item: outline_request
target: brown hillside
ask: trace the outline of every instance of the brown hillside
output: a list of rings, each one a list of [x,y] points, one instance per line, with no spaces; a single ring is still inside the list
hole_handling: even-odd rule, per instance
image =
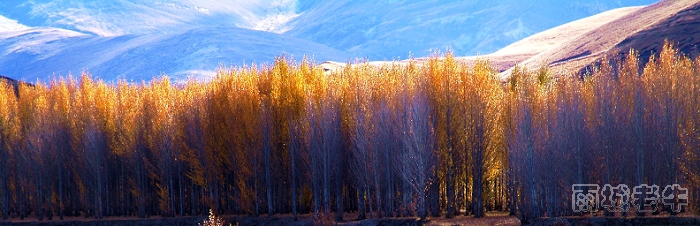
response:
[[[644,8],[645,7],[626,7],[611,10],[555,27],[550,29],[533,35],[529,37],[509,45],[493,53],[482,56],[477,56],[459,57],[458,59],[468,62],[472,62],[478,58],[487,58],[495,68],[500,71],[506,70],[512,67],[517,63],[521,63],[545,51],[558,49],[564,44],[576,39],[580,36],[594,29],[616,20],[624,16]]]
[[[700,49],[700,3],[697,3],[692,6],[683,10],[672,16],[640,32],[635,33],[624,40],[617,45],[611,50],[610,54],[618,53],[623,55],[631,49],[639,51],[641,60],[645,63],[652,54],[659,53],[662,49],[664,41],[667,40],[675,45],[677,49],[693,58],[697,57]]]
[[[653,52],[659,52],[665,39],[679,43],[680,50],[688,53],[692,52],[700,41],[700,27],[697,26],[700,18],[700,3],[696,0],[674,0],[672,1],[664,1],[648,6],[591,30],[563,44],[559,47],[547,50],[524,61],[522,65],[530,68],[537,67],[545,63],[558,70],[577,71],[601,58],[602,56],[628,52],[630,48],[641,50],[643,61]]]
[[[455,57],[460,61],[471,63],[478,59],[488,59],[493,67],[501,72],[501,77],[505,79],[510,76],[511,70],[516,64],[529,68],[537,68],[543,65],[548,65],[558,72],[569,72],[580,73],[587,70],[604,56],[623,56],[631,49],[639,50],[642,66],[652,53],[658,53],[662,48],[665,40],[672,42],[682,53],[695,57],[699,55],[700,49],[700,0],[664,0],[648,6],[628,7],[610,10],[596,15],[578,20],[541,32],[507,46],[493,53],[480,56]],[[334,71],[342,68],[344,64],[333,62],[325,62],[320,65],[329,71]],[[390,63],[386,61],[374,61],[368,63],[374,66]],[[416,58],[419,63],[428,58]]]

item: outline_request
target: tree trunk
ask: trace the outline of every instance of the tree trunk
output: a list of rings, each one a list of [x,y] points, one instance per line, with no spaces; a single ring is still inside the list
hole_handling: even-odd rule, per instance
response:
[[[7,220],[8,216],[9,204],[9,192],[10,192],[8,184],[9,180],[6,167],[7,167],[7,163],[6,156],[3,156],[0,160],[2,162],[0,166],[0,195],[2,195],[0,199],[0,202],[2,202],[2,218],[3,220]]]
[[[179,200],[179,215],[180,217],[184,216],[184,200],[183,185],[183,181],[182,166],[182,162],[181,160],[178,164],[178,178]]]
[[[124,160],[120,158],[119,161],[120,166],[119,169],[119,176],[118,180],[120,185],[117,185],[119,190],[119,196],[122,200],[126,198],[125,189],[127,182],[125,181],[124,170],[125,172],[124,165]],[[119,205],[120,207],[120,211],[119,215],[126,215],[125,206],[126,206],[125,201],[121,201]]]
[[[476,138],[476,142],[473,149],[474,153],[473,152],[472,173],[472,203],[473,207],[472,207],[474,218],[484,217],[483,202],[483,197],[482,193],[483,189],[483,176],[484,154],[486,145],[484,141],[485,132],[481,121],[477,119],[475,131]]]
[[[446,129],[447,151],[448,157],[446,164],[447,169],[445,181],[446,185],[446,207],[447,205],[446,214],[446,218],[451,218],[454,216],[455,208],[455,197],[453,164],[454,158],[453,149],[451,139],[451,117],[452,109],[450,103],[449,74],[445,75],[448,76],[446,80],[447,88],[446,97],[447,101],[446,120]]]
[[[336,166],[337,169],[335,169],[336,173],[336,186],[335,184],[336,191],[335,189],[336,197],[336,208],[335,221],[338,222],[343,221],[343,216],[344,212],[343,205],[343,191],[342,174],[341,167]]]
[[[454,217],[455,207],[455,192],[453,180],[453,170],[451,166],[448,166],[445,180],[446,186],[446,203],[447,207],[446,212],[446,218],[450,218]]]
[[[319,200],[320,196],[319,185],[319,178],[317,167],[317,160],[318,156],[313,155],[313,148],[312,150],[311,162],[312,180],[313,211],[314,217],[316,219],[318,219],[319,215]]]
[[[103,219],[103,215],[102,210],[103,210],[102,197],[103,192],[102,191],[103,187],[101,186],[103,185],[101,175],[98,168],[97,173],[97,185],[96,204],[96,212],[97,216],[95,216],[99,219]]]
[[[483,206],[482,189],[482,174],[481,170],[475,168],[481,168],[481,166],[476,166],[477,165],[474,166],[475,170],[472,187],[473,190],[472,195],[472,209],[474,217],[475,218],[485,217],[484,216]]]
[[[362,220],[366,219],[365,202],[364,203],[365,195],[365,189],[357,189],[357,193],[358,193],[357,197],[358,201],[358,219],[356,220]]]
[[[43,193],[41,177],[41,174],[38,170],[36,175],[37,179],[36,183],[37,195],[36,200],[37,198],[37,210],[36,214],[39,221],[42,221],[44,216],[43,200],[43,196],[42,191]]]
[[[371,197],[371,189],[369,185],[369,183],[368,182],[366,187],[365,185],[366,191],[366,198],[369,211],[369,218],[374,218],[373,214],[373,209]]]
[[[290,119],[289,132],[289,148],[291,168],[291,194],[292,208],[293,220],[297,222],[297,204],[298,200],[297,195],[297,187],[296,180],[297,182],[296,169],[296,162],[295,157],[296,155],[295,130]]]
[[[426,197],[425,189],[419,189],[418,193],[419,195],[417,207],[418,207],[418,214],[421,221],[426,221],[427,219]]]
[[[266,138],[264,142],[264,159],[265,177],[267,204],[268,217],[273,215],[272,189],[271,174],[271,148],[270,141],[266,134]]]
[[[374,176],[373,174],[375,189],[375,195],[377,206],[377,215],[378,219],[383,217],[382,212],[382,205],[381,190],[381,186],[379,180],[380,178],[378,170],[379,168],[377,164],[378,164],[378,156],[375,156],[371,159],[373,159],[373,168]],[[376,152],[371,154],[376,155]]]
[[[63,220],[63,210],[64,206],[63,201],[63,176],[63,166],[59,164],[58,171],[59,176],[58,180],[58,184],[59,202],[58,211],[60,221],[61,220]],[[61,163],[62,162],[58,163],[61,164]]]
[[[509,193],[509,198],[508,202],[509,214],[511,216],[516,216],[517,214],[518,199],[517,190],[516,184],[512,175],[512,169],[508,169],[508,176],[507,180],[508,185],[507,185]]]
[[[326,154],[324,154],[324,157],[322,165],[323,165],[323,174],[322,172],[323,178],[323,211],[325,216],[329,218],[328,214],[330,213],[330,173],[331,173],[329,168],[330,166],[329,152],[332,151],[327,149],[326,151],[325,149]]]
[[[402,217],[406,217],[410,216],[409,204],[411,201],[413,195],[409,184],[408,186],[408,182],[403,182],[402,196],[403,200],[402,204],[403,206],[403,210]]]
[[[431,216],[434,217],[440,217],[440,204],[439,200],[440,184],[436,181],[431,183],[430,184],[428,194],[429,200],[428,198],[429,203],[428,206],[431,212]],[[437,178],[437,175],[433,175],[433,178]],[[437,171],[434,173],[437,174]]]
[[[391,174],[391,163],[390,165],[391,160],[389,156],[389,150],[384,150],[385,163],[384,163],[386,167],[385,169],[386,179],[387,189],[385,193],[386,201],[385,201],[387,206],[386,213],[387,217],[394,217],[394,204],[393,200],[394,196],[394,182],[392,181]]]

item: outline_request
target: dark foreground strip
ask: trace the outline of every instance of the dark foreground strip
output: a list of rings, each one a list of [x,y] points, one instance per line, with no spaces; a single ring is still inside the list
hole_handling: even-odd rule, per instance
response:
[[[615,217],[563,217],[561,218],[538,218],[532,222],[532,226],[559,225],[634,225],[700,225],[700,217],[631,217],[627,218]]]

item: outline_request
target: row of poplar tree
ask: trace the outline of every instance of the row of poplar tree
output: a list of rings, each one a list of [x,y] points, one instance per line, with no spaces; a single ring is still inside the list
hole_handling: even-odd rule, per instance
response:
[[[572,215],[572,184],[679,184],[690,189],[696,203],[700,188],[700,59],[685,58],[668,45],[641,70],[636,52],[630,52],[624,61],[605,61],[586,77],[556,76],[547,68],[531,71],[516,68],[507,82],[502,82],[485,60],[469,65],[456,61],[450,54],[420,62],[412,61],[376,67],[361,63],[328,73],[306,61],[297,65],[279,57],[273,65],[222,70],[212,81],[171,84],[167,78],[141,84],[106,84],[84,75],[79,79],[59,79],[49,84],[0,86],[0,213],[4,219],[34,216],[40,219],[68,216],[102,217],[111,216],[173,216],[206,215],[210,208],[220,214],[293,214],[312,213],[315,217],[342,220],[345,212],[358,212],[358,217],[427,216],[483,215],[488,210],[510,211],[525,220],[543,216]]]

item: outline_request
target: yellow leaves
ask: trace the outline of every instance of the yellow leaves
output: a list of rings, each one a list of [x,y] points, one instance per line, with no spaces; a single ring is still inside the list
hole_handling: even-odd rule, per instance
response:
[[[138,125],[138,120],[141,110],[141,98],[138,98],[138,88],[134,86],[130,85],[123,81],[120,81],[117,86],[116,95],[113,100],[116,103],[113,103],[115,108],[113,116],[110,121],[113,123],[113,135],[111,136],[110,147],[115,154],[122,156],[127,156],[133,153],[135,148]]]
[[[445,167],[466,166],[474,154],[471,150],[484,151],[485,178],[498,178],[508,166],[508,135],[518,122],[526,121],[532,145],[545,145],[546,140],[566,136],[548,128],[568,123],[578,127],[585,125],[590,133],[603,123],[632,123],[632,117],[642,103],[676,114],[683,145],[688,155],[697,158],[696,147],[699,114],[696,107],[699,101],[700,59],[693,61],[679,56],[668,44],[659,58],[653,58],[640,76],[638,52],[630,51],[624,64],[613,65],[605,58],[592,76],[584,78],[561,76],[555,77],[547,66],[531,71],[516,66],[508,82],[502,83],[486,60],[478,60],[471,66],[459,61],[449,52],[442,58],[436,55],[429,59],[390,63],[379,65],[367,62],[348,65],[341,70],[328,74],[304,59],[299,65],[280,56],[270,66],[220,69],[217,76],[209,82],[189,81],[183,84],[172,84],[168,78],[153,80],[147,84],[129,84],[123,81],[113,84],[92,80],[88,74],[82,74],[79,80],[65,79],[55,81],[50,85],[20,86],[18,99],[12,87],[5,84],[0,85],[0,137],[19,142],[31,139],[30,131],[55,127],[65,127],[71,137],[72,149],[81,154],[90,131],[104,136],[107,144],[98,146],[121,158],[146,162],[148,174],[171,174],[169,163],[179,164],[188,183],[205,188],[202,193],[209,193],[222,184],[240,192],[236,203],[249,207],[258,196],[251,187],[261,188],[259,177],[263,160],[262,150],[268,140],[272,155],[268,161],[281,172],[287,172],[290,157],[308,162],[304,146],[316,141],[309,134],[326,118],[340,117],[343,124],[327,124],[343,132],[347,142],[361,142],[370,151],[372,143],[394,138],[391,133],[411,133],[398,125],[415,113],[410,111],[420,97],[420,106],[427,109],[420,120],[431,120],[426,131],[437,137],[435,150]],[[168,177],[155,175],[143,180],[155,180],[147,185],[160,196],[161,208],[167,209],[176,186],[163,183]],[[293,144],[299,147],[294,157],[288,151],[292,140],[302,142]],[[466,169],[456,173],[467,182],[470,178]],[[673,101],[683,108],[676,110],[664,107]],[[353,139],[357,132],[369,137],[369,141]],[[565,122],[566,117],[584,118],[583,122]],[[651,110],[640,108],[645,118]],[[81,193],[90,188],[79,185]],[[141,151],[149,154],[136,156]]]
[[[14,88],[9,84],[4,82],[0,82],[0,145],[0,149],[4,149],[9,154],[13,154],[12,146],[11,144],[15,142],[19,133],[19,121],[17,116],[18,112],[17,98],[15,94]]]
[[[69,117],[71,113],[72,109],[71,104],[72,99],[71,92],[69,85],[64,79],[59,81],[53,81],[51,85],[50,91],[51,93],[49,98],[52,99],[53,111],[58,116],[60,123],[65,126],[69,126]]]
[[[0,81],[0,113],[3,113],[0,116],[0,123],[7,122],[9,121],[11,116],[13,115],[16,110],[17,104],[17,98],[15,94],[15,91],[11,84],[4,82]]]
[[[163,186],[162,187],[160,183],[156,183],[157,191],[158,198],[159,208],[164,213],[168,213],[169,211],[169,192],[167,188],[168,187]]]

